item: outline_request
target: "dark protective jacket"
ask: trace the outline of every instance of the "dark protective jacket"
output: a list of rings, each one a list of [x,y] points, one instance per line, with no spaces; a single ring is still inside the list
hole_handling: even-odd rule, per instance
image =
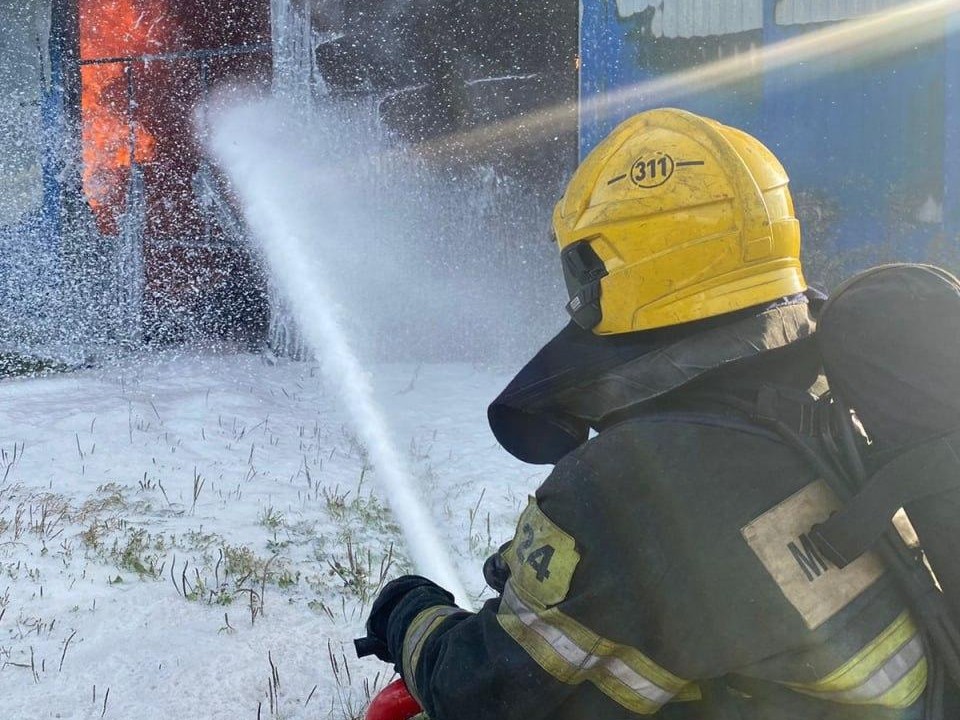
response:
[[[563,458],[523,511],[515,536],[501,554],[511,573],[501,596],[473,614],[442,606],[417,608],[407,627],[400,664],[408,686],[433,720],[511,719],[594,720],[654,716],[673,720],[723,718],[753,720],[922,720],[927,671],[925,643],[882,564],[870,554],[841,570],[828,564],[805,534],[840,505],[807,464],[776,436],[754,427],[711,398],[719,390],[749,399],[765,376],[762,360],[711,375],[631,411],[618,413],[602,424],[599,434]]]

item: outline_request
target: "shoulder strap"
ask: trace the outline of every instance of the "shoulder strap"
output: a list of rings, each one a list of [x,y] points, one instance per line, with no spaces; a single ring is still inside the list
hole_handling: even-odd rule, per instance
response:
[[[717,412],[658,411],[635,416],[629,420],[655,424],[666,423],[675,423],[694,424],[704,426],[726,428],[753,435],[757,435],[780,441],[779,435],[747,420]]]
[[[873,474],[859,492],[847,501],[843,509],[815,528],[811,536],[834,564],[842,568],[870,549],[890,526],[890,520],[898,510],[919,499],[960,490],[960,428],[947,435],[920,445],[900,454]]]
[[[785,438],[766,421],[775,420],[785,423],[791,430],[805,438],[813,438],[816,425],[817,399],[807,393],[799,392],[789,388],[769,385],[761,386],[756,403],[732,394],[718,393],[702,393],[695,396],[715,405],[735,412],[712,411],[662,410],[626,416],[623,420],[640,421],[654,423],[681,422],[714,427],[722,427],[749,434],[762,436],[782,443]]]

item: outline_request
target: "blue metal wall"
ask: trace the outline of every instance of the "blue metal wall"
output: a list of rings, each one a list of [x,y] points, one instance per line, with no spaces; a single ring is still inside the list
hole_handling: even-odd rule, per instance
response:
[[[580,154],[582,158],[622,120],[634,113],[663,104],[651,96],[648,101],[640,97],[614,108],[606,104],[594,104],[589,102],[608,93],[658,79],[664,72],[646,66],[643,57],[643,42],[637,40],[638,24],[634,18],[619,18],[615,0],[583,0],[580,30]],[[714,116],[738,127],[755,129],[759,115],[759,97],[747,96],[741,87],[717,92],[705,92],[671,103],[692,111]],[[662,44],[679,40],[658,39]]]
[[[669,68],[650,69],[650,47],[664,48],[676,42],[696,43],[696,39],[653,38],[639,31],[635,18],[620,18],[613,0],[584,0],[581,28],[581,157],[585,154],[621,120],[635,112],[666,103],[710,116],[756,135],[779,156],[791,176],[793,193],[804,200],[800,207],[830,220],[819,224],[819,242],[833,251],[871,247],[879,249],[874,259],[934,259],[945,250],[960,253],[960,139],[960,32],[945,32],[939,39],[905,51],[851,65],[849,59],[818,58],[813,62],[767,73],[754,81],[678,97],[640,96],[611,109],[599,110],[589,101],[603,94],[667,75]],[[743,36],[765,46],[818,29],[824,25],[777,26],[775,19],[776,0],[764,0],[764,28]],[[951,29],[960,30],[960,20],[953,20]]]

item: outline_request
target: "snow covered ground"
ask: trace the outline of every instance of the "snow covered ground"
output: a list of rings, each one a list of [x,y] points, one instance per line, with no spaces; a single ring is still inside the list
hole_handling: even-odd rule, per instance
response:
[[[122,367],[0,383],[0,717],[12,720],[40,718],[188,719],[357,718],[373,688],[384,685],[391,671],[376,659],[355,660],[350,641],[361,633],[369,602],[383,580],[409,570],[399,532],[377,489],[376,470],[316,365],[247,355],[199,354],[132,360]],[[510,373],[465,365],[392,365],[373,368],[372,380],[399,446],[403,448],[470,593],[479,596],[484,587],[480,567],[485,557],[512,533],[515,517],[545,472],[514,460],[498,447],[484,420],[486,405],[506,383]]]

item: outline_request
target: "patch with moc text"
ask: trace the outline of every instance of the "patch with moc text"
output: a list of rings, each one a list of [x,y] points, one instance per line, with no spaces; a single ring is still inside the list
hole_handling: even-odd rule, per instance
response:
[[[814,525],[824,521],[843,505],[824,481],[816,481],[805,487],[742,528],[740,533],[788,600],[800,614],[809,629],[816,629],[839,612],[881,577],[885,569],[874,553],[867,553],[842,569],[836,567],[819,552],[807,534]]]

